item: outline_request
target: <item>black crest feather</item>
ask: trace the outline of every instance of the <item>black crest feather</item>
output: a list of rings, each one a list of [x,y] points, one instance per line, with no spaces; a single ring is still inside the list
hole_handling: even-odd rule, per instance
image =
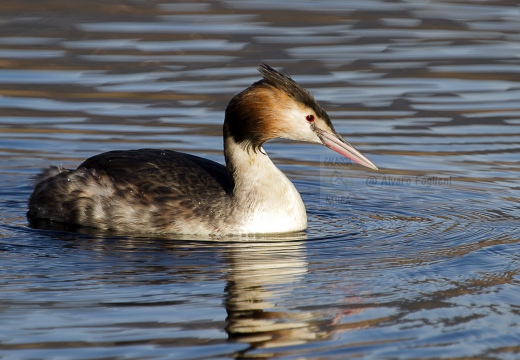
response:
[[[310,93],[303,87],[295,81],[288,75],[279,72],[267,64],[263,63],[258,70],[266,83],[285,92],[295,100],[315,111],[316,115],[325,120],[329,119],[328,115],[321,107]]]

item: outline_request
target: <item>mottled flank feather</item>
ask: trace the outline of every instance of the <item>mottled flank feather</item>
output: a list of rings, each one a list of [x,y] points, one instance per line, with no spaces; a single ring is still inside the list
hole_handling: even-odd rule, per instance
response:
[[[40,219],[45,219],[49,222],[77,224],[109,231],[140,232],[153,232],[158,233],[191,232],[196,233],[200,232],[200,219],[204,215],[213,230],[217,232],[221,222],[213,216],[224,203],[230,200],[229,194],[233,186],[225,168],[220,164],[190,155],[167,150],[142,149],[129,151],[114,151],[98,155],[87,160],[75,170],[68,170],[56,167],[50,167],[37,176],[35,189],[29,201],[28,219],[32,222],[36,222]],[[188,207],[190,212],[178,211]]]

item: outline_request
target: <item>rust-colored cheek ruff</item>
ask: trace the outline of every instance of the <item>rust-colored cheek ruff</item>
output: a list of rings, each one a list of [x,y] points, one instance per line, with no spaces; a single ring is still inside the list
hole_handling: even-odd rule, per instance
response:
[[[270,86],[262,84],[257,84],[256,86],[248,88],[233,98],[226,110],[226,119],[227,131],[237,144],[241,145],[256,152],[268,140],[278,137],[279,133],[280,122],[277,118],[279,117],[276,100],[277,97]]]

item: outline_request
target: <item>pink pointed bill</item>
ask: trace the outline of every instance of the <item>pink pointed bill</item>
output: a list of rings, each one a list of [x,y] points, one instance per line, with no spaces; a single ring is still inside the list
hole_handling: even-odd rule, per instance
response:
[[[350,144],[348,143],[340,136],[336,134],[325,131],[316,127],[314,130],[324,145],[336,152],[346,157],[359,164],[375,170],[379,170],[373,163]]]

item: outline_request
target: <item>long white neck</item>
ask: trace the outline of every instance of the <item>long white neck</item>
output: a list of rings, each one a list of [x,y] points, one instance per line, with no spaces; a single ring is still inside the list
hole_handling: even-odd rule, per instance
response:
[[[247,149],[234,141],[230,135],[224,139],[224,149],[227,166],[233,178],[235,186],[232,195],[232,200],[234,204],[232,217],[237,221],[236,226],[240,227],[240,232],[255,233],[268,233],[301,231],[307,228],[307,215],[300,195],[292,183],[273,163],[262,148],[257,151]]]

